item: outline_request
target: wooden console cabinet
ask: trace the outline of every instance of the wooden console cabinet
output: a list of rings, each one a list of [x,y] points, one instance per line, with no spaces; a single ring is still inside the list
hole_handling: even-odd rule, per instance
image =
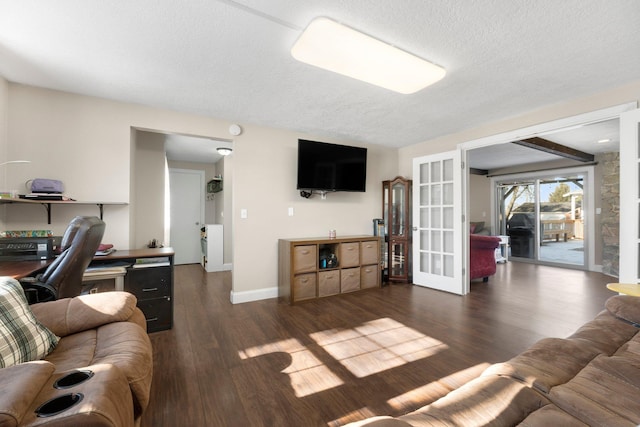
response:
[[[279,297],[292,304],[302,301],[346,293],[368,288],[380,287],[381,266],[380,257],[380,238],[373,236],[352,236],[339,238],[279,239]]]

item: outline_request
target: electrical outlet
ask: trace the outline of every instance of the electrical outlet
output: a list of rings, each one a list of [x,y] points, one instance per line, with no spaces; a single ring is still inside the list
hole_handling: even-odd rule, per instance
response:
[[[294,209],[293,207],[289,207],[288,210],[288,216],[294,216]]]

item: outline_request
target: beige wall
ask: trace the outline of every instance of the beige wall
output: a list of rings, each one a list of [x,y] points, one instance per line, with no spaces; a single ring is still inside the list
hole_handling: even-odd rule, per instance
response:
[[[457,144],[479,138],[640,99],[640,82],[594,96],[554,106],[525,115],[435,139],[397,150],[369,144],[367,193],[332,193],[324,200],[317,196],[302,199],[296,189],[297,138],[301,137],[329,142],[362,145],[354,142],[335,140],[243,123],[244,133],[235,138],[232,171],[225,165],[225,186],[231,180],[233,199],[224,202],[232,206],[233,263],[234,267],[233,282],[234,296],[263,297],[277,286],[277,238],[326,236],[329,229],[337,230],[338,235],[372,234],[372,218],[379,217],[381,204],[380,181],[400,175],[411,177],[413,157],[455,149]],[[105,207],[106,234],[105,240],[121,248],[131,247],[138,228],[131,214],[141,208],[132,172],[132,159],[137,158],[132,151],[132,129],[138,129],[228,139],[229,121],[54,91],[0,81],[0,112],[7,111],[5,142],[0,118],[0,153],[6,153],[6,159],[30,159],[31,165],[13,165],[7,186],[23,189],[25,180],[40,177],[60,179],[65,183],[67,194],[79,200],[125,202],[129,205]],[[4,229],[47,228],[61,235],[72,216],[80,214],[98,214],[95,206],[54,206],[51,225],[46,225],[44,209],[37,205],[2,206]],[[242,208],[248,212],[247,219],[239,218]],[[289,207],[294,208],[294,216],[287,215]]]
[[[124,206],[105,206],[106,239],[121,249],[136,244],[132,239],[137,234],[133,213],[143,208],[137,198],[131,163],[137,166],[137,157],[132,150],[132,129],[149,130],[222,139],[228,139],[229,121],[54,91],[10,83],[8,93],[8,158],[28,158],[33,162],[11,177],[11,185],[21,185],[29,178],[42,177],[61,179],[65,184],[67,194],[79,200],[129,202]],[[397,176],[397,150],[369,145],[367,193],[330,193],[324,201],[315,196],[310,199],[302,199],[296,189],[297,139],[301,137],[329,142],[362,145],[354,142],[334,140],[282,130],[241,123],[245,131],[234,140],[233,167],[225,166],[225,186],[231,180],[233,199],[224,203],[232,206],[233,263],[234,267],[233,286],[235,296],[277,288],[277,238],[325,236],[330,228],[342,235],[372,233],[372,218],[380,216],[381,197],[380,181]],[[44,210],[39,206],[11,205],[3,219],[9,229],[46,228],[61,234],[74,214],[98,214],[93,206],[54,207],[52,225],[46,225]],[[247,209],[248,218],[240,220],[240,209]],[[288,216],[288,207],[294,207],[294,216]]]
[[[345,142],[267,128],[248,129],[234,141],[233,177],[234,247],[233,251],[234,289],[255,290],[277,286],[277,239],[282,238],[328,236],[329,229],[335,229],[338,235],[372,234],[372,219],[381,215],[381,181],[396,176],[397,156],[395,150],[372,145],[368,146],[367,185],[365,193],[329,193],[324,201],[319,196],[303,199],[296,188],[297,139],[301,137],[336,143]],[[240,209],[247,209],[247,219],[240,219]],[[294,216],[288,216],[288,207],[294,208]]]
[[[7,156],[8,122],[8,89],[9,85],[7,81],[0,76],[0,163],[10,160]],[[5,222],[5,218],[7,206],[5,205],[0,205],[0,230],[6,230]],[[4,187],[6,186],[6,180],[5,175],[7,172],[6,167],[0,167],[0,174],[2,185]],[[1,188],[0,190],[6,190],[9,188]]]
[[[7,135],[8,105],[8,82],[4,78],[0,77],[0,163],[10,160],[6,156]]]
[[[488,177],[481,175],[469,175],[469,192],[468,196],[469,208],[468,210],[469,220],[474,222],[483,221],[485,222],[485,228],[491,229],[491,202],[490,197],[492,189],[491,188],[491,181]]]
[[[133,184],[132,198],[135,202],[136,208],[132,216],[131,239],[131,248],[145,248],[151,240],[156,239],[160,242],[164,242],[165,188],[165,163],[166,159],[164,146],[165,134],[151,132],[137,131],[133,133],[135,139],[131,142],[134,146],[135,153],[132,159],[132,172],[131,177]]]

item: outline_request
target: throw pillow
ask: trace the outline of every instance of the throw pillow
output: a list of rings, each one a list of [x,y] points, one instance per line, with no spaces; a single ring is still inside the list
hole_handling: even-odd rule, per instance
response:
[[[0,278],[0,368],[6,367],[30,361],[42,359],[56,347],[59,339],[36,319],[29,307],[22,287],[18,281],[10,277]]]

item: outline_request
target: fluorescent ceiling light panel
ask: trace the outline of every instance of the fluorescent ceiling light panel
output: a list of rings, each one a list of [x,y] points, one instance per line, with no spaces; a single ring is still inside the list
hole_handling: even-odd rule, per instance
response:
[[[326,18],[317,18],[311,22],[291,49],[292,56],[299,61],[404,94],[414,93],[442,79],[446,72],[443,68],[426,61],[418,57]]]

